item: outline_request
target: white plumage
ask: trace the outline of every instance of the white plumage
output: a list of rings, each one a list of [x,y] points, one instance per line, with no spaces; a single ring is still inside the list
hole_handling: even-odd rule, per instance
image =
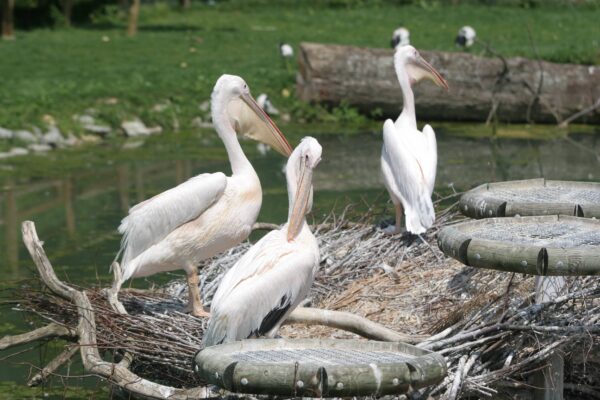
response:
[[[400,27],[395,30],[394,30],[391,41],[391,47],[395,49],[395,48],[408,45],[410,44],[410,33],[408,29],[404,27]]]
[[[280,55],[284,58],[289,58],[293,57],[294,53],[294,51],[291,45],[286,43],[280,43],[279,47],[280,49]]]
[[[225,275],[212,301],[209,325],[204,337],[204,345],[208,346],[253,337],[265,336],[272,337],[286,317],[307,295],[312,284],[319,262],[319,251],[316,239],[305,220],[305,215],[312,205],[312,170],[321,159],[321,147],[315,139],[308,137],[303,140],[290,156],[286,169],[290,207],[288,222],[281,229],[272,231],[259,240]]]
[[[211,96],[211,112],[214,125],[227,150],[233,173],[229,178],[222,173],[202,174],[139,204],[131,208],[119,227],[119,232],[123,234],[121,263],[123,275],[114,286],[117,292],[125,279],[146,276],[159,272],[183,269],[187,274],[190,297],[189,307],[193,314],[199,316],[209,315],[203,311],[199,296],[197,266],[200,261],[236,245],[248,237],[259,213],[262,201],[261,185],[257,175],[242,150],[236,135],[236,131],[267,143],[283,154],[290,155],[291,148],[282,134],[252,98],[246,83],[239,76],[222,75],[217,82]]]
[[[383,145],[381,159],[381,166],[386,186],[396,210],[396,225],[386,228],[387,233],[400,233],[403,211],[406,217],[406,230],[417,235],[424,232],[435,222],[435,214],[431,198],[435,182],[437,159],[437,150],[435,134],[432,128],[426,124],[422,132],[417,129],[414,100],[411,86],[423,78],[430,78],[438,85],[447,89],[447,83],[432,66],[428,64],[412,46],[397,47],[394,57],[394,64],[403,95],[403,110],[396,121],[386,120],[383,127]]]

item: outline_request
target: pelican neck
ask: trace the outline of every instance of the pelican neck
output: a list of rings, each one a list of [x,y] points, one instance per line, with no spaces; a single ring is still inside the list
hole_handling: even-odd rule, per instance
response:
[[[416,128],[416,116],[414,99],[414,95],[409,79],[407,71],[404,64],[397,64],[396,71],[398,80],[402,91],[403,103],[403,108],[398,120],[402,120],[408,122],[412,126]]]

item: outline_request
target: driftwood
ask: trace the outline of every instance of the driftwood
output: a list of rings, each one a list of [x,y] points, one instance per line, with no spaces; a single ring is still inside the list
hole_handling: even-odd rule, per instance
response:
[[[447,80],[450,88],[448,94],[428,82],[415,86],[416,111],[421,120],[489,121],[494,113],[499,120],[505,122],[521,122],[568,123],[577,118],[577,122],[600,123],[600,67],[553,63],[522,58],[488,58],[466,53],[429,51],[421,51],[422,56],[432,64]],[[385,117],[397,117],[401,108],[402,99],[401,92],[393,67],[392,50],[362,48],[346,46],[302,43],[298,57],[299,71],[297,78],[297,92],[301,100],[335,104],[346,103],[370,114],[379,109]]]

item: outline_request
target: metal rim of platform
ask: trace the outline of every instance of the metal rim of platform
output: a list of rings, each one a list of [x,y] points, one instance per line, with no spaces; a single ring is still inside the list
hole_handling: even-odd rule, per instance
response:
[[[214,346],[203,349],[194,357],[194,370],[203,380],[232,392],[238,393],[312,397],[337,397],[396,394],[406,393],[410,388],[420,388],[440,382],[447,374],[445,359],[441,355],[400,342],[384,342],[360,340],[316,339],[250,339],[241,341]],[[312,357],[302,357],[302,351],[334,350],[340,354],[344,352],[351,353],[351,357],[356,357],[359,352],[372,355],[364,361],[357,357],[357,363],[339,362],[335,359],[319,360]],[[292,354],[295,350],[301,353],[292,357],[259,357],[239,357],[240,353],[252,353],[285,352]],[[391,362],[391,354],[396,354],[404,360]],[[273,359],[265,362],[265,358]]]
[[[468,221],[444,227],[438,235],[438,246],[447,255],[454,258],[468,266],[535,275],[546,276],[579,276],[600,275],[600,244],[580,245],[569,247],[562,242],[555,246],[550,239],[539,243],[525,243],[508,240],[496,240],[484,237],[478,237],[473,232],[476,228],[499,232],[503,229],[508,229],[509,225],[528,224],[533,224],[541,227],[545,224],[559,224],[563,223],[583,226],[594,232],[594,240],[600,241],[600,220],[568,216],[554,216],[517,217],[511,218],[492,218]],[[504,236],[510,236],[510,232],[503,232]],[[585,239],[585,235],[580,236]]]
[[[459,204],[460,211],[467,216],[476,219],[498,217],[549,215],[566,215],[590,218],[600,218],[600,182],[586,182],[547,180],[540,178],[535,179],[489,183],[481,185],[465,193],[461,198]],[[555,188],[557,192],[570,190],[584,192],[588,194],[597,192],[597,199],[576,198],[556,199],[554,195],[543,199],[529,199],[519,198],[518,192],[525,192],[529,190],[533,193],[537,190],[550,190]],[[513,191],[514,196],[507,196],[507,193]]]

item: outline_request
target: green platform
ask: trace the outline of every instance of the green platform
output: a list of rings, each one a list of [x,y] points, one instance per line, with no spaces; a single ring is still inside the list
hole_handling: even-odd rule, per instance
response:
[[[403,343],[359,340],[309,339],[294,340],[278,339],[250,339],[241,341],[209,347],[199,352],[195,357],[194,370],[205,381],[235,393],[281,395],[279,396],[324,397],[374,396],[406,393],[410,389],[422,388],[440,382],[447,374],[445,360],[441,355]]]

